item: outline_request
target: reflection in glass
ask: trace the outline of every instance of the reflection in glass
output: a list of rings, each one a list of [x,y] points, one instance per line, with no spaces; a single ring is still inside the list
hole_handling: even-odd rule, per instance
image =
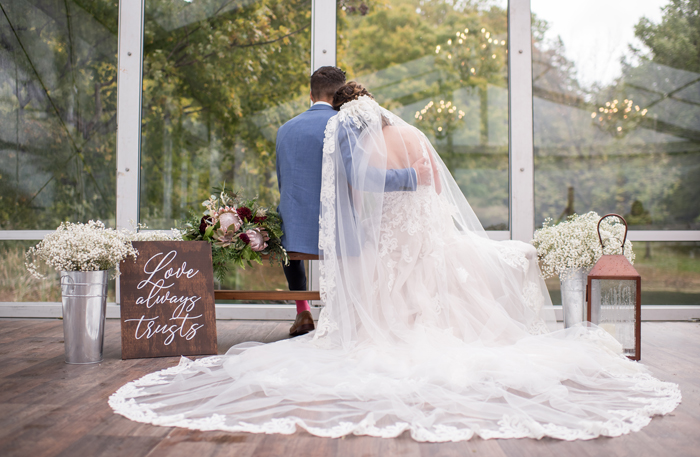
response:
[[[643,3],[627,0],[610,3],[598,0],[570,8],[560,8],[550,0],[533,0],[533,74],[535,161],[535,221],[538,226],[547,217],[559,220],[571,214],[594,210],[601,214],[612,212],[624,215],[633,229],[700,229],[700,187],[697,182],[700,171],[700,45],[697,37],[700,23],[695,6],[686,1],[672,2],[662,0]],[[595,15],[595,20],[587,20],[588,15]]]
[[[437,2],[404,0],[367,4],[350,0],[339,1],[338,24],[338,65],[348,72],[348,79],[355,79],[367,86],[379,103],[418,127],[430,138],[485,227],[489,229],[508,230],[508,99],[507,76],[507,2]]]
[[[641,299],[642,305],[700,305],[700,242],[633,242],[633,248],[636,256],[634,267],[641,276],[642,280],[642,290]],[[560,284],[558,278],[550,278],[546,283],[554,305],[561,305]]]
[[[46,2],[35,0],[10,0],[1,2],[0,15],[0,229],[54,229],[61,221],[86,222],[90,219],[101,219],[108,225],[114,225],[115,203],[115,182],[117,23],[118,6],[116,2],[101,0],[90,2]]]
[[[637,353],[635,334],[636,313],[637,307],[636,288],[637,282],[630,280],[607,280],[593,279],[591,283],[591,322],[598,325],[613,336],[622,346],[624,355],[633,356]]]
[[[207,198],[212,188],[223,184],[249,198],[258,197],[263,205],[275,207],[279,200],[275,169],[275,144],[277,128],[309,107],[310,44],[311,4],[309,0],[231,2],[227,0],[206,0],[191,2],[179,0],[146,0],[145,5],[140,212],[140,221],[155,229],[176,227],[190,211],[202,212],[201,202]],[[224,287],[231,289],[254,289],[265,282],[267,289],[287,288],[281,268],[266,265],[242,271],[233,270]]]

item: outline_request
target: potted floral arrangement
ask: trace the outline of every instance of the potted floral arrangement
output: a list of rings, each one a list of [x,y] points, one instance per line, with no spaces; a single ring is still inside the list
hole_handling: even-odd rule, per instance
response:
[[[582,322],[585,305],[585,289],[587,281],[587,274],[602,255],[620,254],[622,250],[622,241],[626,227],[616,218],[609,218],[600,223],[600,233],[605,248],[601,247],[597,232],[597,227],[600,217],[595,211],[580,215],[572,215],[559,224],[553,224],[552,219],[546,219],[541,229],[536,231],[532,243],[537,250],[543,278],[558,276],[561,283],[562,304],[564,313],[564,323],[566,327]],[[631,243],[628,239],[625,243],[624,255],[632,264],[635,258]]]
[[[182,231],[184,240],[207,240],[212,246],[212,258],[214,275],[218,281],[223,281],[228,271],[228,265],[233,264],[242,268],[249,266],[254,262],[262,264],[263,256],[267,256],[271,263],[288,264],[288,256],[281,243],[281,218],[277,212],[258,205],[256,199],[247,200],[235,193],[229,194],[224,188],[214,190],[219,195],[213,194],[201,204],[206,208],[201,216],[194,214],[185,223]]]
[[[62,223],[55,232],[49,234],[37,245],[27,250],[25,264],[29,272],[37,278],[45,278],[39,272],[38,262],[42,262],[60,272],[63,310],[63,319],[66,362],[72,364],[96,363],[102,361],[107,293],[108,272],[113,269],[118,276],[117,267],[121,261],[129,257],[136,258],[138,253],[132,246],[129,233],[108,228],[100,221],[91,221],[87,223]]]

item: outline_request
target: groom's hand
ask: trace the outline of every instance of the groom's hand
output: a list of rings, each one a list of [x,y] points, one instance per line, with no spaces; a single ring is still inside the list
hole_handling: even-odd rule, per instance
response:
[[[432,168],[430,165],[428,160],[424,158],[421,158],[412,164],[412,168],[416,171],[417,180],[419,185],[428,185],[431,183],[432,173]]]

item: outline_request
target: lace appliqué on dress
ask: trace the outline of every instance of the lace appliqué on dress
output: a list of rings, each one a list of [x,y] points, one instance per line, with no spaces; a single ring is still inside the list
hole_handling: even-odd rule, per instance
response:
[[[378,104],[368,96],[362,96],[357,99],[346,103],[341,106],[339,114],[336,117],[338,118],[338,122],[351,122],[359,129],[364,126],[379,122],[382,115],[382,111]]]
[[[520,269],[525,273],[527,273],[529,269],[530,262],[525,253],[519,250],[512,247],[503,245],[499,245],[497,249],[498,249],[499,258],[508,265],[513,268]]]

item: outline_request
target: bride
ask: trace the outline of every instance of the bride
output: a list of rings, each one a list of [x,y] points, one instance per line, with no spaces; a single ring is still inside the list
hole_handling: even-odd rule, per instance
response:
[[[130,419],[153,424],[198,429],[292,434],[300,427],[317,436],[338,437],[350,434],[395,437],[407,430],[418,441],[458,441],[473,438],[554,438],[570,440],[620,435],[643,428],[654,415],[670,413],[682,399],[677,385],[656,380],[643,365],[624,358],[619,344],[600,328],[589,325],[556,331],[545,285],[539,275],[536,252],[528,243],[491,241],[437,153],[421,132],[377,104],[363,87],[351,81],[336,93],[333,106],[340,112],[327,123],[324,146],[319,245],[321,253],[321,294],[325,304],[315,333],[269,344],[245,343],[232,347],[225,356],[182,361],[178,366],[154,373],[124,386],[109,399],[114,411]],[[421,156],[433,169],[431,182],[398,192],[384,192],[386,170],[410,167]]]

